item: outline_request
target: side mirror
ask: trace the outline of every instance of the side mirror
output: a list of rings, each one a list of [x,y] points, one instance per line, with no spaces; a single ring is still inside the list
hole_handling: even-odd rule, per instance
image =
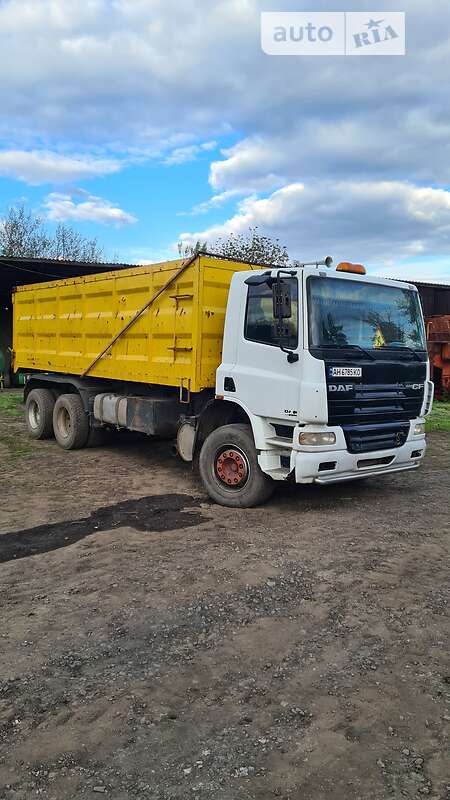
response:
[[[276,337],[279,341],[279,346],[281,350],[287,354],[287,359],[289,363],[296,363],[299,359],[299,355],[286,348],[283,344],[283,340],[287,343],[289,340],[290,330],[288,325],[283,321],[292,318],[292,298],[291,291],[292,281],[283,281],[280,275],[281,270],[277,273],[277,277],[272,286],[273,310],[275,333]],[[291,275],[295,275],[295,273],[287,272]]]
[[[292,314],[291,289],[290,284],[279,279],[274,282],[272,287],[273,305],[273,313],[274,319],[281,321],[282,320],[291,318]]]
[[[266,284],[271,285],[272,280],[270,271],[267,271],[263,273],[258,273],[247,278],[244,283],[250,286],[258,286]]]

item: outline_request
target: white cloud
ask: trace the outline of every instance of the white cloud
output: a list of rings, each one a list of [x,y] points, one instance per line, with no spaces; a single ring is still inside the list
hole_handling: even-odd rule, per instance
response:
[[[194,144],[182,147],[176,148],[164,159],[163,163],[167,165],[178,165],[196,160],[202,153],[210,151],[216,148],[218,142],[214,141],[209,141],[199,144]]]
[[[32,185],[47,183],[63,183],[96,177],[116,172],[121,169],[121,162],[111,159],[97,159],[86,156],[68,156],[48,151],[2,150],[0,154],[0,175],[18,179]]]
[[[239,190],[228,190],[212,196],[211,198],[196,205],[188,212],[179,212],[177,216],[197,216],[206,213],[211,210],[219,208],[223,206],[234,198],[239,196],[243,193]]]
[[[258,44],[261,3],[256,0],[184,0],[99,0],[68,4],[66,0],[4,0],[0,5],[0,48],[8,69],[0,72],[2,111],[0,131],[11,140],[57,137],[62,134],[76,140],[155,150],[156,145],[183,132],[189,141],[216,136],[228,128],[247,140],[256,136],[263,150],[277,145],[282,167],[286,141],[299,142],[300,148],[288,147],[288,168],[293,160],[307,167],[309,146],[317,152],[316,169],[345,170],[347,159],[353,170],[399,163],[405,179],[420,168],[424,180],[440,180],[447,162],[450,116],[448,88],[442,76],[446,74],[450,51],[447,27],[440,22],[448,14],[448,0],[432,0],[427,4],[404,0],[408,29],[408,57],[400,58],[340,58],[278,58],[265,55]],[[290,180],[305,177],[274,169],[268,156],[263,170]],[[330,10],[330,0],[315,0],[314,10]],[[285,9],[285,0],[271,0],[271,10]],[[370,162],[366,161],[366,142],[372,142]],[[370,0],[360,0],[359,9],[371,8]],[[320,165],[319,150],[326,158],[326,165]],[[377,132],[384,133],[377,147]],[[426,150],[426,158],[415,157]]]
[[[286,182],[285,178],[276,172],[280,167],[286,167],[289,163],[285,150],[281,142],[274,143],[265,140],[260,136],[255,136],[237,143],[234,147],[222,151],[225,159],[211,163],[209,182],[214,189],[234,189],[243,193],[264,191],[268,191],[280,186]],[[285,135],[289,138],[289,132]]]
[[[184,243],[206,240],[211,244],[220,236],[245,232],[249,227],[258,226],[262,233],[279,238],[293,257],[308,261],[330,254],[339,260],[346,259],[383,265],[398,259],[437,252],[450,254],[450,192],[440,189],[418,187],[410,183],[395,181],[368,182],[345,181],[341,182],[321,181],[308,183],[292,183],[274,192],[267,198],[250,197],[240,203],[237,213],[222,224],[204,230],[180,234],[180,238]]]
[[[115,206],[107,200],[79,191],[83,199],[78,202],[69,194],[52,192],[48,195],[44,203],[48,219],[61,222],[69,221],[84,222],[92,222],[119,227],[137,222],[136,217]]]
[[[182,4],[171,0],[92,0],[88,3],[69,3],[63,0],[4,0],[0,4],[0,45],[3,61],[12,67],[0,73],[0,90],[2,98],[0,129],[8,138],[57,137],[63,134],[74,140],[104,143],[113,141],[121,147],[155,147],[182,130],[191,141],[229,129],[227,109],[234,109],[231,83],[227,90],[224,107],[215,89],[218,77],[222,84],[230,67],[229,48],[238,33],[233,24],[246,26],[241,35],[242,45],[260,19],[253,0],[248,5],[240,0],[211,4],[201,0],[187,0]]]
[[[264,5],[256,0],[94,0],[82,3],[52,0],[0,0],[0,48],[6,69],[0,70],[1,115],[0,134],[16,156],[0,156],[0,174],[19,176],[29,182],[70,181],[114,171],[123,163],[115,160],[52,155],[63,138],[71,152],[125,152],[135,161],[152,157],[174,166],[213,152],[203,147],[226,133],[239,140],[212,162],[210,176],[213,197],[194,207],[193,215],[217,209],[234,197],[272,192],[269,198],[247,198],[222,229],[260,220],[273,235],[282,237],[300,255],[326,249],[365,252],[415,256],[448,252],[445,197],[432,193],[450,184],[450,106],[447,76],[450,53],[447,19],[449,0],[404,0],[408,29],[407,58],[278,58],[265,56],[259,44],[259,14]],[[342,9],[339,0],[315,0],[314,11]],[[286,0],[271,0],[270,10],[286,10]],[[372,0],[359,0],[358,9],[372,11]],[[78,210],[84,204],[68,198]]]
[[[210,183],[215,190],[241,189],[245,191],[269,191],[286,183],[306,179],[311,176],[334,176],[338,179],[407,179],[444,185],[450,181],[450,119],[443,119],[442,110],[404,109],[394,125],[388,124],[378,110],[361,114],[354,108],[347,108],[339,120],[333,117],[301,118],[281,132],[277,130],[242,139],[233,147],[222,151],[223,158],[212,162],[210,172]]]

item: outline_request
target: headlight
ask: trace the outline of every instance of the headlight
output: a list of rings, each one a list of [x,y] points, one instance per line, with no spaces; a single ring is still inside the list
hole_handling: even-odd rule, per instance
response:
[[[335,444],[336,440],[336,436],[334,432],[301,432],[299,435],[299,442],[301,445],[312,446],[317,446],[330,445]]]
[[[414,434],[415,436],[424,435],[425,433],[425,423],[416,423],[415,426],[414,430]]]

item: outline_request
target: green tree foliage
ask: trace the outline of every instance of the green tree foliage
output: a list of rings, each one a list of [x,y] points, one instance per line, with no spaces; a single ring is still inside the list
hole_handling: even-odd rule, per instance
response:
[[[43,218],[26,209],[23,204],[9,209],[0,221],[0,255],[8,257],[43,258],[51,258],[95,263],[104,260],[104,250],[99,246],[96,238],[88,239],[66,224],[59,224],[53,232],[48,229]]]
[[[190,258],[196,255],[200,252],[207,250],[207,241],[202,242],[198,240],[194,245],[186,244],[180,241],[178,244],[178,250],[180,258]]]
[[[238,234],[231,234],[226,237],[218,239],[214,245],[213,250],[215,254],[238,260],[277,266],[286,266],[289,262],[289,255],[285,246],[280,244],[279,239],[272,239],[259,233],[257,227],[250,227],[247,232]]]

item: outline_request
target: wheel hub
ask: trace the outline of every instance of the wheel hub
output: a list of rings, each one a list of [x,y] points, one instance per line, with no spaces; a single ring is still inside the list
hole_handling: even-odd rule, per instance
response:
[[[70,433],[71,427],[71,421],[70,416],[66,409],[63,407],[59,409],[58,420],[58,425],[60,432],[63,437],[68,437]]]
[[[241,488],[247,480],[249,471],[247,459],[243,453],[235,448],[227,448],[219,453],[216,458],[216,474],[220,481],[230,488]]]
[[[29,408],[29,420],[32,428],[36,429],[40,423],[40,413],[38,405],[36,402],[31,402]]]

